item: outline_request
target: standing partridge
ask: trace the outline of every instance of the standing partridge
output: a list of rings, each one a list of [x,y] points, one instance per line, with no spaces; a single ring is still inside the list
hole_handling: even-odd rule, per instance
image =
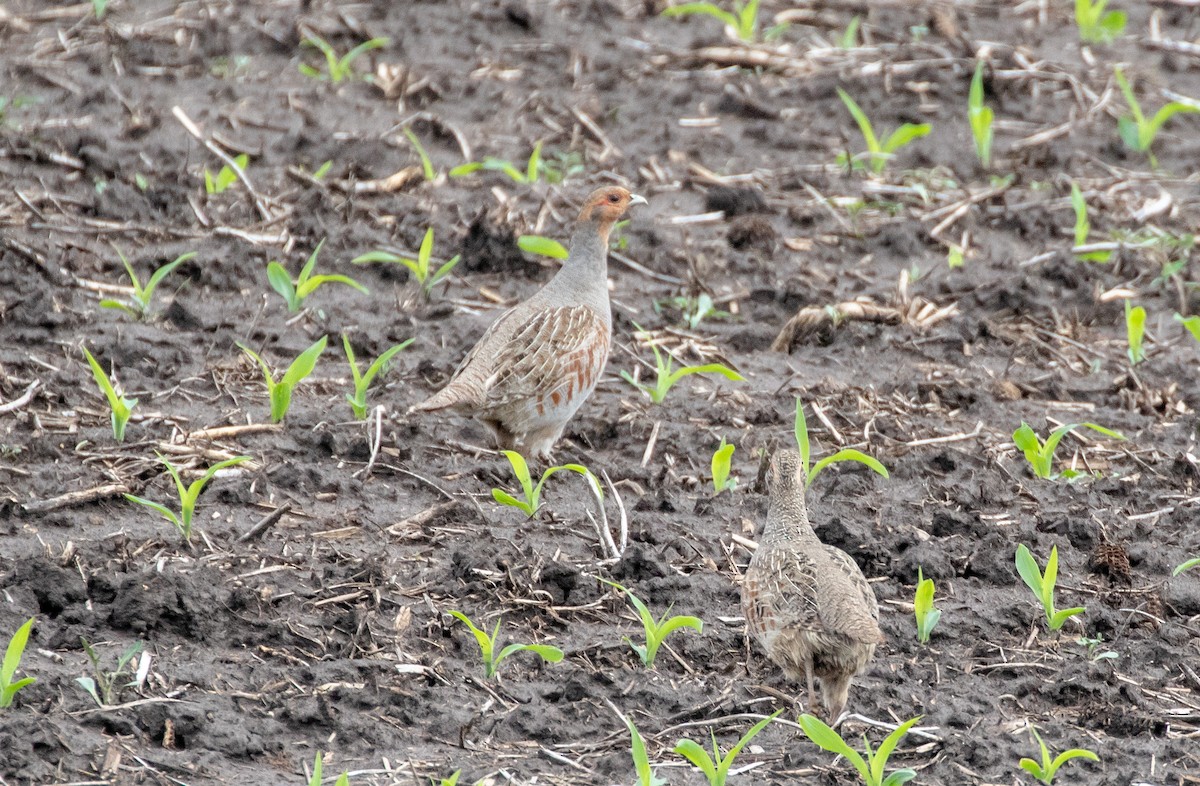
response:
[[[813,676],[821,679],[823,704],[830,724],[835,723],[845,707],[852,678],[866,668],[881,638],[876,597],[854,560],[840,549],[821,543],[809,523],[804,498],[806,479],[798,452],[784,449],[773,457],[769,475],[769,507],[766,525],[742,582],[742,601],[748,632],[791,680],[807,682],[809,711],[815,706]]]
[[[594,389],[606,363],[611,345],[611,314],[607,284],[608,237],[613,226],[631,205],[647,203],[645,199],[621,187],[611,186],[594,190],[581,208],[570,243],[569,256],[557,274],[533,296],[504,313],[488,329],[458,367],[446,387],[412,410],[419,411],[450,410],[475,417],[493,431],[501,448],[514,450],[525,456],[547,457],[566,425]]]

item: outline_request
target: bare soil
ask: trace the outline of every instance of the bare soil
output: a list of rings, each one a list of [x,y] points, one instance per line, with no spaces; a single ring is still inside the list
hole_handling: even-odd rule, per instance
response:
[[[1200,311],[1195,250],[1161,240],[1200,230],[1200,121],[1179,115],[1154,144],[1159,167],[1121,145],[1115,122],[1126,111],[1111,68],[1122,61],[1148,114],[1174,94],[1200,98],[1200,14],[1185,1],[1124,2],[1129,30],[1113,44],[1081,47],[1067,3],[811,3],[772,42],[744,47],[711,18],[661,19],[655,0],[370,2],[112,2],[101,21],[90,6],[8,0],[0,10],[0,641],[32,615],[37,621],[20,671],[38,678],[0,718],[0,783],[300,784],[317,750],[356,784],[423,784],[461,769],[464,783],[631,784],[635,779],[619,709],[638,723],[661,775],[674,785],[703,782],[671,749],[683,736],[728,747],[759,717],[781,708],[794,721],[799,691],[744,642],[736,583],[764,510],[760,453],[790,443],[796,396],[806,401],[817,455],[852,446],[879,457],[891,479],[845,464],[817,476],[808,501],[820,535],[857,559],[879,595],[887,641],[852,690],[846,737],[882,739],[880,723],[924,716],[893,757],[923,784],[1030,784],[1017,760],[1037,754],[1030,723],[1054,750],[1091,748],[1102,761],[1067,764],[1062,783],[1200,783],[1200,578],[1170,570],[1200,552],[1197,452],[1200,346],[1171,317]],[[472,421],[404,414],[439,386],[492,319],[552,275],[554,264],[519,252],[514,237],[529,232],[565,239],[575,208],[591,187],[619,179],[645,195],[611,260],[616,346],[605,379],[569,429],[557,456],[609,474],[628,513],[631,540],[621,560],[606,560],[588,515],[597,509],[577,475],[555,476],[534,519],[492,502],[490,489],[514,487],[508,466]],[[856,774],[785,723],[774,723],[738,758],[731,784],[852,783]],[[934,126],[876,177],[838,167],[837,153],[863,147],[834,88],[851,93],[884,135],[904,121]],[[123,491],[169,503],[175,491],[155,452],[187,468],[187,481],[224,456],[250,455],[254,462],[216,478],[201,496],[192,544]],[[747,377],[743,384],[690,376],[656,407],[618,376],[653,359],[635,324],[684,362],[726,361]],[[201,432],[270,422],[264,381],[236,341],[283,365],[322,335],[331,343],[280,427]],[[1084,432],[1062,441],[1057,464],[1101,477],[1073,482],[1036,479],[1010,439],[1023,420],[1043,435],[1060,423],[1091,421],[1123,432],[1125,443]],[[629,605],[595,577],[623,581],[656,611],[702,616],[704,634],[676,633],[648,671],[622,638],[641,634]],[[343,333],[363,360],[415,336],[369,396],[388,410],[378,431],[350,418]],[[1088,610],[1051,634],[1012,558],[1023,542],[1041,559],[1060,549],[1060,604]],[[266,262],[281,259],[294,273],[323,239],[317,271],[355,276],[370,294],[327,284],[293,315],[267,284]],[[437,259],[463,258],[426,303],[401,267],[350,265],[376,247],[412,252],[432,225]],[[447,612],[460,609],[511,641],[555,644],[567,654],[556,666],[516,653],[485,681],[474,641]],[[152,655],[147,676],[99,708],[75,681],[91,672],[83,639],[109,668],[136,641]],[[129,296],[118,248],[142,276],[187,251],[198,253],[164,280],[146,323],[98,306],[102,298]],[[988,58],[987,99],[998,117],[992,170],[978,166],[964,112],[976,54]],[[525,163],[537,141],[566,180],[520,184],[499,171],[445,178],[469,154]],[[796,311],[861,299],[890,315],[818,325],[781,353],[770,344]],[[312,31],[341,53],[375,35],[391,42],[352,63],[358,78],[335,84],[302,75],[298,63],[324,68],[319,52],[299,44]],[[87,346],[139,404],[121,445],[79,347]],[[1094,241],[1127,241],[1103,264],[1072,254],[1071,181],[1087,196]],[[936,581],[942,619],[927,647],[917,644],[910,605],[918,568]],[[249,154],[248,181],[209,195],[202,176],[223,163],[189,128],[219,151]],[[1148,360],[1132,368],[1126,357],[1124,300],[1146,307]],[[712,496],[709,457],[722,437],[734,443],[735,491]],[[671,299],[703,292],[724,312],[687,329]],[[426,184],[402,126],[421,138],[441,176]],[[834,44],[856,13],[864,24],[856,49]],[[238,539],[283,505],[290,508],[255,538]],[[764,1],[764,29],[792,4]],[[951,244],[966,249],[962,267],[947,266]],[[613,528],[621,515],[610,491],[605,508]]]

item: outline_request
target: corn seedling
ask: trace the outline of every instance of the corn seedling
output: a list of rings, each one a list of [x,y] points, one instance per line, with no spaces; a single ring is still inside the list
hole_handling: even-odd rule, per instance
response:
[[[1194,315],[1185,318],[1180,313],[1175,313],[1174,316],[1175,321],[1179,322],[1191,335],[1196,341],[1200,342],[1200,316]]]
[[[481,161],[468,162],[452,168],[448,173],[451,178],[464,177],[480,171],[496,171],[504,173],[515,183],[524,184],[536,183],[544,172],[548,183],[561,182],[561,172],[557,172],[543,164],[541,154],[543,143],[539,141],[534,148],[523,171],[510,161],[492,157],[486,157]]]
[[[856,48],[862,19],[860,15],[854,15],[841,35],[839,42],[840,48],[849,50]]]
[[[993,137],[993,124],[994,114],[992,109],[984,104],[983,75],[985,62],[978,61],[971,83],[968,98],[968,118],[974,141],[978,159],[985,169],[990,166]]]
[[[1055,606],[1054,596],[1058,570],[1058,557],[1057,546],[1052,547],[1044,574],[1040,569],[1035,558],[1023,543],[1017,547],[1015,562],[1018,573],[1042,605],[1050,630],[1059,630],[1070,617],[1083,613],[1086,608],[1080,607],[1058,610]]]
[[[660,313],[665,305],[678,309],[682,318],[689,329],[696,330],[705,319],[709,318],[718,319],[731,317],[730,313],[716,308],[715,303],[710,295],[706,293],[701,293],[695,297],[683,296],[678,296],[665,300],[657,300],[654,304],[655,311]]]
[[[1061,477],[1068,479],[1079,477],[1081,473],[1073,469],[1067,468],[1057,475],[1052,472],[1054,454],[1060,442],[1065,435],[1079,428],[1088,428],[1109,437],[1120,440],[1126,439],[1120,433],[1089,422],[1063,425],[1051,432],[1044,443],[1027,423],[1023,422],[1013,434],[1013,444],[1022,451],[1036,477],[1051,480]]]
[[[294,388],[313,371],[320,355],[326,347],[328,337],[322,336],[319,340],[302,352],[290,365],[278,382],[275,381],[273,372],[260,355],[239,342],[238,346],[250,357],[257,362],[263,373],[269,395],[272,423],[279,423],[284,419],[289,409]]]
[[[1123,34],[1126,28],[1127,16],[1124,11],[1106,11],[1108,0],[1075,0],[1075,19],[1081,40],[1086,43],[1108,43]]]
[[[381,262],[402,265],[407,268],[420,286],[425,299],[429,298],[434,287],[447,277],[460,260],[460,256],[456,255],[431,272],[431,258],[435,231],[430,226],[425,234],[416,259],[398,256],[384,251],[373,251],[355,258],[351,263],[358,264]]]
[[[123,688],[141,685],[149,669],[150,658],[149,653],[143,653],[144,646],[141,641],[133,642],[117,659],[116,667],[111,670],[105,669],[101,664],[100,656],[86,639],[80,639],[91,666],[91,676],[76,677],[76,681],[92,698],[99,707],[112,706],[118,699]],[[135,668],[132,661],[140,655],[138,664]],[[122,681],[126,678],[133,678],[128,681]]]
[[[736,485],[736,479],[730,477],[731,460],[735,447],[732,443],[728,443],[722,438],[720,445],[713,455],[711,461],[711,468],[713,480],[714,494],[719,494],[726,490],[732,490]]]
[[[1100,647],[1103,643],[1103,636],[1098,636],[1094,638],[1084,637],[1077,638],[1077,643],[1086,648],[1087,654],[1090,661],[1094,663],[1109,659],[1115,659],[1119,657],[1117,652],[1109,650],[1100,650]]]
[[[668,782],[657,776],[650,764],[644,740],[633,722],[625,716],[621,716],[631,734],[631,753],[638,779],[637,786],[668,786]]]
[[[658,650],[668,635],[681,628],[690,628],[702,634],[703,630],[703,621],[693,616],[679,616],[669,617],[670,607],[662,617],[656,620],[645,604],[630,590],[615,582],[602,579],[599,580],[623,592],[638,613],[643,626],[646,642],[644,646],[636,644],[628,637],[624,637],[647,668],[653,668]]]
[[[746,0],[746,2],[734,2],[732,12],[725,9],[712,2],[690,2],[666,8],[661,15],[667,17],[694,15],[705,15],[714,17],[733,30],[739,39],[745,42],[753,42],[757,36],[759,0]]]
[[[384,370],[392,357],[404,349],[415,340],[411,338],[391,347],[383,353],[370,365],[365,373],[360,372],[357,362],[348,337],[343,334],[343,344],[345,353],[352,372],[354,387],[354,394],[346,394],[346,398],[351,407],[356,420],[365,420],[368,412],[366,397],[367,390],[376,376]]]
[[[557,241],[550,238],[538,235],[522,235],[517,238],[517,245],[521,250],[538,255],[556,259],[566,259],[569,255],[568,249]]]
[[[159,459],[171,476],[175,484],[181,511],[177,514],[163,505],[132,494],[123,494],[126,499],[154,510],[168,520],[178,531],[185,541],[190,541],[192,530],[192,522],[198,497],[208,483],[222,470],[251,460],[249,456],[240,456],[219,462],[211,466],[200,478],[189,485],[185,485],[177,468],[167,459],[159,455]]]
[[[237,175],[233,168],[226,165],[219,170],[218,174],[214,176],[206,167],[204,171],[205,184],[206,192],[211,195],[224,193],[237,179]],[[243,171],[247,168],[249,159],[248,154],[240,154],[233,159],[238,168]]]
[[[1172,577],[1177,576],[1184,572],[1200,566],[1200,557],[1190,559],[1176,566],[1171,573]]]
[[[1128,348],[1127,355],[1132,365],[1137,365],[1146,359],[1143,343],[1145,328],[1146,312],[1143,306],[1132,307],[1130,301],[1126,300],[1124,306]]]
[[[811,485],[817,475],[827,467],[835,463],[850,461],[861,463],[886,479],[889,475],[887,469],[875,458],[855,449],[843,449],[818,461],[810,467],[810,443],[802,401],[797,397],[794,433],[801,459],[807,478],[807,485]]]
[[[103,369],[85,346],[82,351],[91,368],[96,383],[105,397],[110,407],[112,431],[117,442],[123,442],[125,431],[133,409],[139,403],[137,398],[126,398],[118,392]]]
[[[1056,773],[1061,766],[1074,759],[1080,758],[1097,762],[1099,758],[1096,753],[1085,749],[1069,749],[1052,758],[1049,750],[1035,728],[1031,725],[1030,730],[1038,744],[1041,758],[1041,763],[1029,758],[1022,758],[1019,762],[1019,766],[1043,784],[1050,786],[1053,782]]]
[[[130,302],[125,302],[109,299],[101,300],[99,305],[104,308],[121,310],[138,320],[146,319],[150,312],[151,300],[156,289],[163,279],[183,262],[196,256],[196,252],[189,252],[181,255],[173,261],[160,267],[153,272],[143,287],[132,266],[120,249],[116,249],[130,279],[134,291]]]
[[[599,485],[594,476],[586,467],[578,464],[568,464],[549,467],[541,476],[536,485],[533,484],[527,464],[523,456],[515,451],[506,450],[502,452],[509,461],[523,493],[523,499],[519,499],[500,489],[492,488],[493,500],[503,505],[520,509],[531,519],[541,506],[541,495],[545,483],[555,473],[566,470],[582,475],[598,489]]]
[[[918,581],[914,596],[914,609],[919,643],[924,644],[928,643],[932,631],[940,619],[941,611],[934,607],[935,584],[932,579],[926,579],[921,568],[919,568]]]
[[[309,777],[308,786],[322,786],[323,776],[323,755],[319,750],[316,754],[310,778]],[[334,786],[349,786],[349,777],[348,772],[343,772],[335,781]]]
[[[431,160],[424,147],[415,134],[410,128],[406,126],[403,131],[420,158],[423,176],[428,183],[436,180],[437,174]]]
[[[367,295],[368,289],[348,276],[337,274],[327,274],[313,275],[318,256],[325,242],[323,239],[309,257],[296,280],[292,280],[291,276],[280,262],[273,260],[267,264],[267,275],[271,287],[284,298],[288,306],[289,312],[296,313],[303,307],[305,300],[323,285],[337,283],[349,286]]]
[[[458,782],[461,775],[461,770],[457,770],[448,777],[439,779],[436,782],[436,786],[458,786]],[[431,780],[431,786],[435,783],[435,781]]]
[[[91,0],[94,16],[96,20],[102,20],[106,12],[109,0]]]
[[[743,376],[722,364],[714,363],[697,366],[684,366],[673,370],[674,359],[669,353],[663,352],[655,345],[651,343],[651,348],[654,354],[656,366],[656,378],[654,386],[642,384],[627,371],[620,372],[620,377],[648,396],[653,403],[658,404],[662,403],[672,387],[684,377],[693,374],[719,374],[732,381],[745,381]]]
[[[327,160],[316,170],[312,174],[313,179],[319,181],[323,180],[328,174],[331,169],[333,164],[333,160]]]
[[[1086,245],[1090,232],[1090,222],[1086,202],[1077,184],[1072,183],[1070,200],[1075,215],[1074,234],[1074,243],[1076,247]],[[1081,260],[1099,262],[1107,262],[1111,256],[1112,251],[1094,251],[1077,254]]]
[[[17,693],[24,688],[36,682],[35,678],[27,677],[14,681],[13,679],[21,661],[35,618],[31,618],[18,628],[8,642],[3,660],[0,664],[0,709],[10,707]]]
[[[1114,76],[1127,103],[1132,117],[1123,117],[1118,120],[1118,133],[1126,146],[1136,151],[1146,153],[1152,167],[1158,167],[1157,161],[1151,150],[1154,141],[1161,128],[1173,117],[1178,114],[1200,113],[1200,106],[1176,101],[1169,102],[1160,108],[1151,119],[1147,120],[1138,102],[1128,81],[1119,66],[1114,68]]]
[[[559,648],[547,645],[525,644],[509,644],[496,653],[496,646],[502,620],[498,620],[491,636],[484,631],[475,626],[466,615],[458,611],[450,611],[449,613],[468,627],[474,636],[480,648],[486,678],[493,678],[500,663],[512,653],[527,651],[532,652],[548,663],[559,663],[565,654]]]
[[[821,749],[843,756],[858,772],[865,786],[900,786],[916,777],[916,772],[907,768],[895,770],[885,776],[886,763],[901,740],[919,720],[920,716],[907,720],[886,736],[877,749],[873,750],[864,734],[865,757],[849,746],[836,731],[811,714],[802,714],[798,720],[801,727],[807,737]]]
[[[894,152],[931,132],[931,124],[917,124],[905,123],[892,132],[881,145],[868,117],[852,98],[839,87],[837,93],[857,124],[867,147],[866,153],[850,157],[847,153],[839,154],[838,163],[844,166],[848,165],[853,169],[863,168],[862,157],[867,159],[867,169],[876,174],[882,173]]]
[[[387,38],[372,38],[357,45],[345,55],[340,57],[334,48],[327,42],[318,36],[309,33],[301,44],[314,47],[321,51],[326,60],[326,71],[323,72],[318,68],[302,63],[297,67],[302,74],[315,79],[339,83],[353,76],[352,64],[360,56],[366,52],[386,47],[391,41]],[[371,76],[364,76],[364,81],[371,81]]]
[[[731,749],[722,757],[714,732],[711,736],[712,746],[712,755],[697,743],[689,739],[680,740],[674,748],[674,752],[688,760],[691,764],[702,771],[711,786],[724,786],[733,763],[737,756],[748,743],[780,714],[784,711],[779,710],[752,726]]]

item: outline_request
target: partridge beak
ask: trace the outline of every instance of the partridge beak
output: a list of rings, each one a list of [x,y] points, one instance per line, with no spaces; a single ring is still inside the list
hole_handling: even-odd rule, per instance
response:
[[[636,194],[630,194],[629,207],[640,204],[644,205],[648,204],[646,198]]]

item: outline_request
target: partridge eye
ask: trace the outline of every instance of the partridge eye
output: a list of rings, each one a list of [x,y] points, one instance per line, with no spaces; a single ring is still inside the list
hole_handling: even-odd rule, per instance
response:
[[[619,196],[616,194],[610,194],[608,197],[608,201],[611,203],[617,203],[619,200]]]

